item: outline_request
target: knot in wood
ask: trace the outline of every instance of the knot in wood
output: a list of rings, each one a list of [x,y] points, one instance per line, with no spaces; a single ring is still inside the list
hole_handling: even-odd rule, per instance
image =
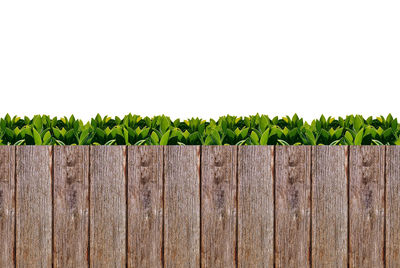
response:
[[[72,167],[74,166],[76,162],[76,157],[75,159],[74,155],[67,155],[66,159],[66,163],[67,167]]]
[[[300,176],[299,177],[299,173],[298,169],[292,167],[290,168],[289,169],[288,180],[290,184],[293,184],[297,182],[302,182],[302,180]]]
[[[77,210],[77,192],[76,190],[72,190],[68,192],[67,198],[69,209],[74,210],[74,211]]]
[[[363,155],[362,158],[362,166],[367,167],[371,166],[373,161],[372,158],[372,156],[368,153],[367,153]]]
[[[218,185],[219,184],[223,182],[224,180],[225,179],[223,170],[216,170],[214,173],[214,183]]]
[[[363,184],[367,184],[371,182],[375,181],[371,171],[369,167],[368,169],[367,167],[362,170],[362,182]]]
[[[145,184],[149,182],[151,178],[150,177],[150,173],[148,169],[149,168],[142,168],[140,171],[140,182],[143,184]]]
[[[143,155],[142,157],[141,155],[140,162],[140,166],[145,167],[151,166],[150,165],[150,159],[147,155]]]
[[[66,180],[67,184],[71,184],[76,181],[77,181],[77,179],[76,170],[73,168],[67,168],[66,173]]]
[[[224,164],[224,157],[220,155],[216,155],[214,158],[214,166],[218,167],[222,167]]]
[[[291,167],[297,166],[298,162],[298,158],[297,156],[292,154],[293,155],[289,155],[288,161],[288,165]]]
[[[216,197],[215,204],[216,202],[216,207],[218,210],[222,210],[224,207],[225,200],[225,196],[224,189],[218,189],[216,193]]]

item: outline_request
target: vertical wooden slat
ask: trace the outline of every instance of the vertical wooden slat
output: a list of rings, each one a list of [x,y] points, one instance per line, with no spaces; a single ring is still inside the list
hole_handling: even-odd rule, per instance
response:
[[[146,267],[153,268],[162,267],[162,244],[163,194],[163,147],[159,146],[129,146],[128,149],[128,267]]]
[[[201,187],[202,207],[201,211],[202,219],[201,229],[202,235],[201,241],[202,247],[202,267],[235,267],[236,263],[236,244],[237,240],[236,236],[237,210],[237,146],[204,146],[202,149],[202,161],[201,165],[202,175]]]
[[[273,267],[274,259],[273,251],[274,241],[274,184],[273,180],[274,166],[274,146],[240,146],[238,150],[238,267]]]
[[[166,146],[164,150],[164,217],[164,263],[165,267],[198,267],[200,263],[200,163],[200,146]]]
[[[13,267],[14,265],[15,222],[15,146],[0,146],[0,267]]]
[[[90,267],[124,267],[126,263],[126,176],[125,172],[126,160],[126,146],[91,146],[90,149]]]
[[[275,192],[275,223],[276,227],[275,242],[275,257],[276,267],[309,267],[310,263],[310,214],[311,198],[310,194],[311,190],[310,184],[311,158],[311,146],[276,146],[276,152],[275,163],[276,169]]]
[[[53,203],[54,217],[54,267],[88,267],[88,222],[89,202],[88,198],[89,178],[89,146],[54,146],[54,199]]]
[[[395,268],[400,267],[400,146],[386,146],[386,220],[386,247],[385,245],[386,253],[386,268]]]
[[[312,151],[312,230],[312,267],[346,267],[348,262],[347,258],[348,250],[347,246],[348,244],[348,221],[347,217],[348,213],[348,187],[347,173],[348,153],[348,146],[313,146]]]
[[[350,171],[349,175],[350,189],[349,203],[350,225],[350,234],[349,257],[350,267],[383,267],[384,263],[384,191],[385,187],[384,170],[385,146],[350,146]]]
[[[52,169],[52,146],[18,146],[16,149],[16,267],[51,267],[52,263],[52,179],[51,175]]]

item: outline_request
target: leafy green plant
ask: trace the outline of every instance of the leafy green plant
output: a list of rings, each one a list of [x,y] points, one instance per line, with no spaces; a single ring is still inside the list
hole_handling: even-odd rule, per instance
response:
[[[257,114],[252,116],[240,117],[228,115],[221,117],[217,120],[212,119],[208,121],[198,118],[192,118],[181,121],[180,119],[173,120],[169,117],[164,115],[152,117],[145,117],[129,114],[122,118],[97,115],[86,123],[74,116],[57,118],[46,115],[36,115],[31,118],[6,115],[0,119],[0,145],[400,145],[400,127],[397,119],[391,115],[365,118],[360,115],[350,115],[343,118],[324,117],[323,115],[309,123],[300,118],[296,114],[291,117],[287,116],[280,118]]]

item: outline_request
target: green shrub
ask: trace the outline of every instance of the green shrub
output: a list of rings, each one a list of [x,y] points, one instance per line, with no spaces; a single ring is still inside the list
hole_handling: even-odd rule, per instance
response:
[[[4,118],[0,118],[0,145],[227,145],[367,145],[400,145],[398,121],[389,114],[386,118],[382,116],[364,118],[360,115],[335,118],[322,116],[309,124],[295,114],[293,117],[271,118],[265,115],[257,115],[245,117],[238,117],[229,115],[220,117],[217,121],[212,119],[208,121],[197,118],[193,118],[182,121],[178,119],[173,121],[167,116],[156,116],[152,118],[129,114],[121,118],[102,117],[98,115],[85,124],[74,116],[61,118],[37,115],[32,118],[25,117],[21,118],[16,116],[12,117],[7,114]]]

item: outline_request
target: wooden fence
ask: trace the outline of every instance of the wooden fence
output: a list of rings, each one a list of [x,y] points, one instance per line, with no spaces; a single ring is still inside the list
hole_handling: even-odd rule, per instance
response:
[[[237,267],[400,267],[400,146],[169,146],[0,146],[0,267]]]

